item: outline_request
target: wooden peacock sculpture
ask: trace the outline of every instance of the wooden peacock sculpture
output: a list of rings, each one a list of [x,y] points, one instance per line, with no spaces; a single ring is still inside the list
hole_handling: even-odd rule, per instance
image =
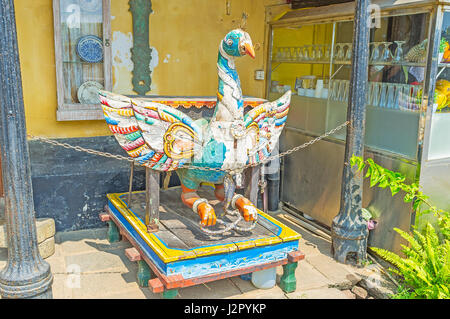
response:
[[[259,163],[269,156],[277,141],[286,121],[292,92],[287,92],[276,101],[263,103],[244,114],[244,106],[239,77],[235,67],[234,58],[246,55],[254,58],[255,54],[253,45],[248,33],[240,29],[235,29],[228,33],[220,43],[217,63],[218,77],[217,103],[213,117],[209,121],[205,119],[194,120],[179,110],[167,105],[127,97],[100,90],[100,98],[106,122],[123,149],[138,162],[145,166],[158,171],[176,171],[180,179],[182,190],[181,201],[200,216],[202,227],[211,226],[216,224],[216,215],[213,208],[206,199],[200,197],[196,192],[202,182],[215,184],[215,196],[224,203],[224,211],[227,212],[229,206],[238,211],[246,222],[254,221],[257,215],[257,210],[250,200],[239,194],[235,194],[235,184],[233,178],[238,178],[243,166],[249,163]],[[206,168],[214,168],[215,170],[196,169],[195,167]]]

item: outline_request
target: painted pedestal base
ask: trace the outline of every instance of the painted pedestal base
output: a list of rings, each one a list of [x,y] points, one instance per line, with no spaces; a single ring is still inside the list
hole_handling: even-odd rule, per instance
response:
[[[143,207],[141,203],[129,205],[123,202],[126,197],[121,194],[108,194],[109,202],[104,213],[100,214],[101,220],[108,223],[108,238],[112,243],[121,239],[127,239],[133,246],[125,251],[130,261],[138,262],[137,282],[142,287],[147,287],[155,293],[162,293],[164,298],[175,298],[181,288],[235,276],[247,277],[252,276],[252,282],[259,288],[269,288],[275,286],[276,267],[284,266],[284,273],[279,286],[288,293],[294,290],[296,285],[294,272],[298,261],[305,257],[297,248],[300,235],[259,210],[258,226],[252,231],[242,234],[230,234],[217,239],[204,236],[199,230],[196,222],[192,223],[187,219],[197,217],[188,211],[182,211],[185,207],[178,208],[177,202],[169,197],[178,198],[178,190],[161,191],[162,199],[160,209],[160,230],[152,233],[147,232],[139,210]],[[133,194],[134,201],[140,202],[140,194]],[[166,202],[164,196],[169,196]]]

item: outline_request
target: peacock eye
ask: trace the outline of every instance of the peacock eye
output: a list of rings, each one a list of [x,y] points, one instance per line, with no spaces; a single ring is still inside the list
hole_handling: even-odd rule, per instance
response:
[[[230,39],[229,39],[226,41],[227,45],[231,46],[233,43],[234,42]]]

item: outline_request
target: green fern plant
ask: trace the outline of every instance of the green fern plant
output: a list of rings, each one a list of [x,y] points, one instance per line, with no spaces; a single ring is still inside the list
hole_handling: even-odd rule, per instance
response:
[[[391,271],[403,277],[407,288],[403,291],[404,295],[412,299],[450,299],[450,242],[447,240],[441,244],[434,227],[428,222],[423,233],[414,230],[414,236],[397,228],[393,228],[411,245],[402,245],[402,251],[405,255],[405,259],[394,253],[384,249],[378,248],[370,248],[381,257],[396,267],[396,269],[390,268]],[[410,290],[408,294],[404,294],[406,290]]]
[[[373,159],[369,158],[365,160],[361,157],[355,156],[353,155],[350,160],[351,165],[357,165],[359,171],[363,172],[364,169],[367,168],[364,178],[370,178],[370,187],[376,187],[385,188],[389,187],[393,196],[401,191],[405,191],[404,202],[413,202],[413,208],[418,215],[431,213],[436,217],[439,229],[439,231],[444,239],[450,240],[450,213],[438,208],[430,203],[429,198],[419,189],[419,185],[416,183],[407,184],[405,181],[406,177],[400,173],[391,171],[374,162]]]
[[[370,248],[378,255],[396,267],[396,269],[390,267],[391,271],[403,277],[405,284],[392,298],[397,299],[403,298],[414,299],[450,299],[450,221],[448,212],[437,208],[430,203],[427,196],[422,193],[416,183],[405,184],[405,178],[402,174],[388,170],[377,164],[371,159],[364,160],[360,157],[352,156],[350,165],[358,165],[358,169],[362,171],[367,167],[365,178],[370,178],[370,187],[377,186],[383,188],[389,187],[393,196],[401,190],[405,191],[404,202],[413,202],[413,207],[419,214],[432,213],[437,217],[439,230],[441,238],[435,228],[428,222],[421,231],[415,230],[411,234],[397,228],[394,228],[410,245],[401,245],[405,258],[387,250],[379,248]],[[421,211],[422,206],[427,207]]]

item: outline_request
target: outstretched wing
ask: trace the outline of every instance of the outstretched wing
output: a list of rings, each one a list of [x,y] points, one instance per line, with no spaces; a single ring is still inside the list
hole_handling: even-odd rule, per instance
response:
[[[249,136],[254,142],[247,144],[252,146],[248,151],[248,163],[257,163],[262,161],[270,155],[277,142],[280,135],[284,127],[289,109],[291,97],[291,91],[289,91],[275,101],[264,103],[248,112],[244,117],[244,122]]]
[[[127,97],[104,91],[99,91],[104,115],[110,129],[123,149],[138,162],[150,168],[161,171],[168,171],[177,169],[180,165],[189,162],[194,152],[195,145],[201,145],[200,138],[200,128],[194,123],[190,117],[169,106]]]

